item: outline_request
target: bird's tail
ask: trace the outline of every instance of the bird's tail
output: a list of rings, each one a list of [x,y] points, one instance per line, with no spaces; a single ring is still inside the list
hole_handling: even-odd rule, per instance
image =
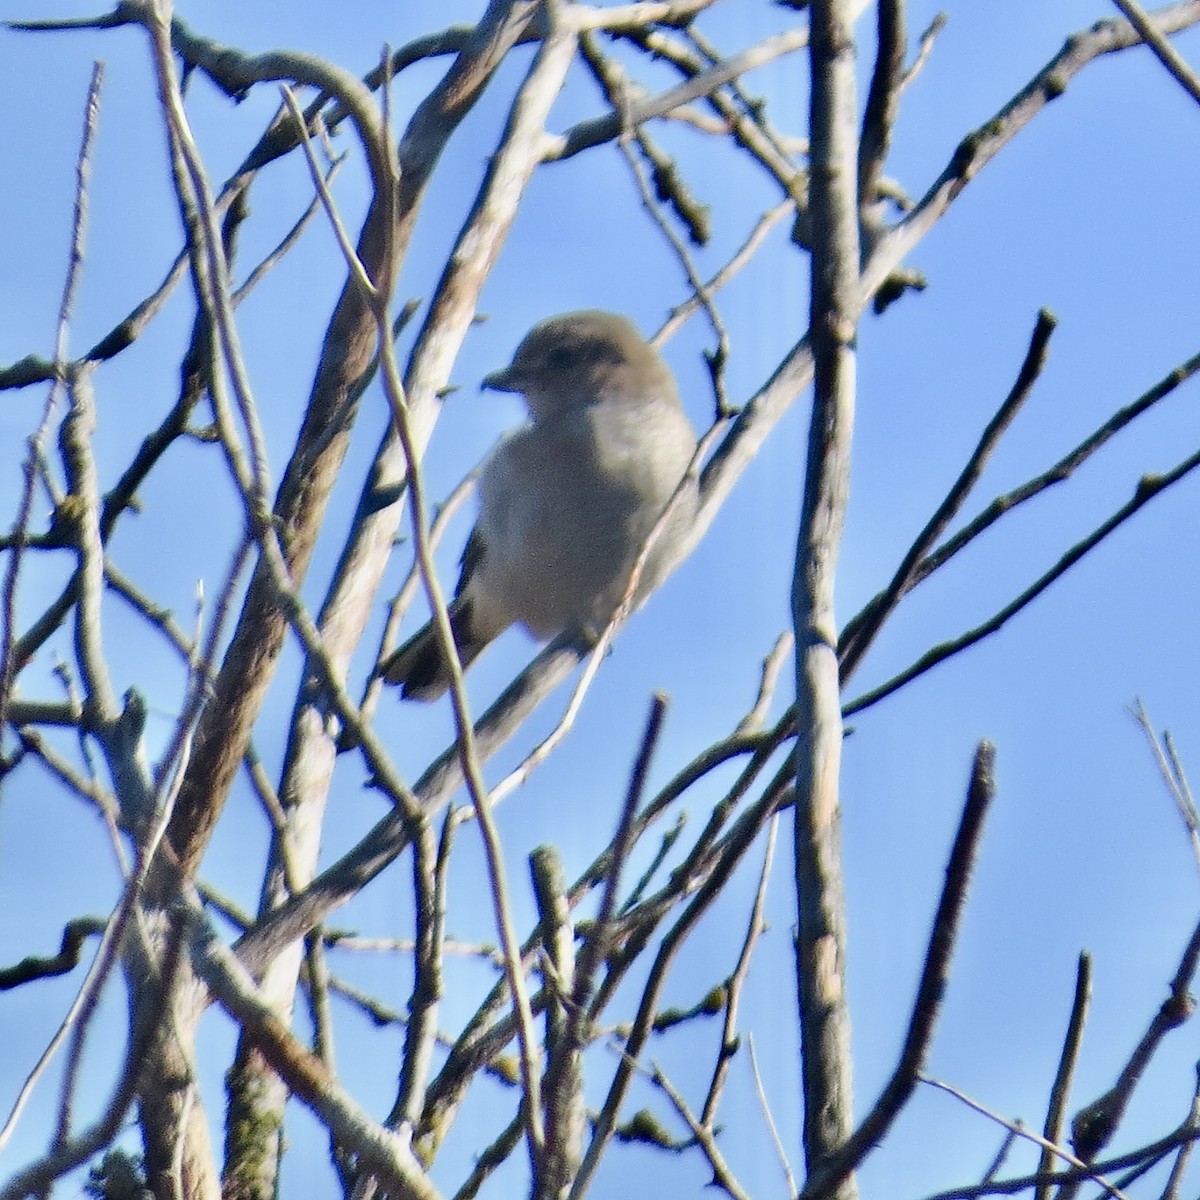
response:
[[[380,665],[378,673],[387,683],[400,685],[402,697],[428,701],[436,699],[448,690],[451,680],[450,669],[443,655],[434,622],[430,621]],[[477,657],[487,643],[472,637],[469,605],[455,601],[449,609],[451,627],[461,663],[464,669]]]

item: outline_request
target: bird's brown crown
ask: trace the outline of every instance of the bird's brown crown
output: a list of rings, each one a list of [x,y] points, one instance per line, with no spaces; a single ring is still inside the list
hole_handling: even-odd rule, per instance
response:
[[[564,404],[594,403],[615,399],[677,400],[674,381],[665,363],[626,317],[598,310],[584,310],[550,318],[535,326],[518,347],[511,365],[486,377],[482,385],[499,390],[524,393],[535,418],[560,408]]]

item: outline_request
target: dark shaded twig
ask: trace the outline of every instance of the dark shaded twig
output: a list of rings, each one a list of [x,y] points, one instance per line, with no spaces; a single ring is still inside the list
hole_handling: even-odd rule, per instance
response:
[[[1195,1007],[1189,988],[1200,961],[1200,922],[1193,931],[1176,972],[1169,985],[1169,993],[1110,1090],[1078,1112],[1072,1122],[1072,1142],[1081,1160],[1090,1163],[1108,1143],[1119,1125],[1134,1091],[1152,1057],[1164,1037],[1189,1019]],[[1068,1200],[1070,1192],[1065,1189],[1059,1194],[1059,1200]]]
[[[879,182],[890,146],[892,133],[898,113],[900,91],[903,83],[906,42],[903,0],[881,0],[877,5],[877,47],[874,67],[863,116],[858,153],[858,192],[860,209],[865,224],[869,224],[870,213],[878,198]]]
[[[1123,428],[1200,371],[1200,354],[1196,354],[1171,371],[1130,404],[1118,410],[1046,471],[996,499],[982,512],[935,550],[918,568],[918,583],[949,560],[1007,512],[1066,479]]]
[[[868,1114],[840,1148],[830,1155],[819,1173],[811,1173],[800,1196],[805,1200],[831,1194],[838,1181],[849,1176],[880,1141],[916,1088],[949,981],[949,968],[963,914],[971,872],[978,852],[984,821],[995,794],[994,747],[984,740],[976,749],[967,795],[946,870],[946,878],[931,929],[925,960],[902,1049],[895,1070]]]
[[[1016,1195],[1043,1184],[1054,1186],[1093,1180],[1098,1171],[1109,1177],[1116,1171],[1128,1167],[1141,1172],[1146,1166],[1154,1166],[1167,1155],[1200,1139],[1200,1124],[1185,1123],[1167,1136],[1123,1154],[1085,1167],[1069,1167],[1057,1172],[1037,1173],[949,1189],[928,1196],[924,1200],[971,1200],[994,1195]],[[1128,1176],[1123,1176],[1118,1186],[1124,1186]]]
[[[320,209],[320,194],[314,196],[305,209],[272,250],[268,252],[231,293],[231,302],[236,308],[297,243],[304,231]],[[323,177],[326,188],[332,185],[345,160],[344,153],[332,161]],[[219,204],[220,197],[214,203]]]
[[[626,130],[623,139],[633,138],[651,167],[656,198],[668,205],[687,229],[689,240],[697,246],[708,242],[711,224],[709,208],[695,198],[674,161],[651,137],[644,127]],[[601,51],[599,42],[595,35],[586,33],[580,36],[579,46],[580,56],[596,80],[613,110],[619,113],[625,111],[634,96],[641,94],[620,65]]]
[[[734,866],[740,861],[763,827],[783,803],[790,789],[791,769],[785,765],[767,787],[762,798],[739,818],[706,878],[698,887],[676,922],[662,939],[640,999],[637,1014],[622,1047],[619,1064],[593,1128],[592,1139],[570,1192],[570,1200],[579,1200],[586,1193],[597,1166],[613,1134],[619,1109],[626,1095],[642,1050],[652,1030],[662,988],[676,954],[699,920],[720,893]],[[636,947],[629,946],[624,956],[627,961],[636,955]]]
[[[1014,1129],[1007,1129],[997,1151],[992,1161],[989,1165],[982,1178],[983,1183],[988,1183],[997,1177],[1018,1139],[1018,1132]]]
[[[453,1200],[474,1200],[483,1184],[495,1169],[508,1159],[521,1141],[522,1121],[518,1114],[494,1140],[477,1155],[473,1168],[454,1195]]]
[[[142,1072],[146,1053],[153,1041],[181,961],[182,938],[173,929],[163,949],[159,978],[145,982],[146,995],[137,1020],[129,1036],[120,1074],[103,1112],[89,1129],[57,1145],[44,1157],[12,1176],[0,1191],[0,1200],[22,1200],[26,1197],[46,1193],[50,1184],[89,1159],[113,1140],[135,1098],[138,1080]]]
[[[28,956],[13,966],[0,968],[0,991],[8,990],[38,979],[53,977],[68,973],[78,965],[83,945],[88,937],[103,933],[109,923],[107,919],[92,917],[82,917],[71,920],[64,928],[58,954],[48,957]]]
[[[616,903],[621,874],[627,861],[629,853],[645,826],[639,827],[635,821],[646,783],[650,764],[661,734],[667,706],[667,698],[657,692],[652,699],[646,726],[633,769],[610,852],[605,857],[602,876],[604,883],[601,900],[593,926],[580,951],[576,992],[573,998],[581,1013],[591,1000],[595,974],[607,951],[611,920],[617,909]]]
[[[839,639],[840,672],[843,685],[850,678],[882,627],[900,601],[922,578],[921,569],[931,549],[966,502],[996,447],[1026,401],[1045,364],[1049,340],[1057,323],[1053,315],[1044,309],[1039,312],[1026,354],[1012,388],[984,430],[976,446],[948,493],[910,547],[886,588],[868,603],[844,628]]]
[[[712,1077],[698,1121],[711,1134],[730,1065],[740,1045],[740,1037],[736,1032],[740,999],[749,971],[753,950],[767,927],[763,917],[767,887],[773,861],[778,822],[777,816],[770,822],[760,875],[740,953],[733,972],[722,990],[724,994],[724,1016],[721,1040]]]
[[[1147,474],[1141,478],[1131,499],[1091,533],[1068,549],[1053,566],[989,619],[958,637],[933,647],[914,663],[891,679],[844,706],[842,715],[847,717],[870,707],[936,666],[999,630],[1008,620],[1026,607],[1091,551],[1159,494],[1200,466],[1200,450],[1164,474]]]
[[[923,69],[931,54],[935,40],[947,23],[948,18],[946,12],[938,12],[921,35],[917,53],[911,66],[907,68],[899,83],[899,94],[903,94]]]
[[[1163,1190],[1161,1200],[1178,1200],[1179,1191],[1194,1148],[1194,1142],[1188,1141],[1179,1147],[1167,1184]],[[1194,1126],[1200,1125],[1200,1066],[1198,1066],[1196,1083],[1194,1089],[1189,1114],[1184,1124]]]

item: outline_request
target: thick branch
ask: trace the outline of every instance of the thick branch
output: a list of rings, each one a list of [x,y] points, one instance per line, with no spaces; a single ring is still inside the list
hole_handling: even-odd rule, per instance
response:
[[[796,653],[796,724],[795,883],[797,903],[796,962],[804,1101],[803,1143],[810,1180],[822,1176],[830,1159],[850,1135],[852,1113],[849,1017],[845,987],[845,918],[838,809],[842,725],[840,712],[834,586],[848,493],[855,392],[859,246],[854,48],[849,0],[816,0],[811,9],[812,134],[810,205],[814,229],[810,321],[814,366],[814,396],[792,595]],[[849,1200],[857,1194],[852,1178],[846,1178],[832,1195]]]

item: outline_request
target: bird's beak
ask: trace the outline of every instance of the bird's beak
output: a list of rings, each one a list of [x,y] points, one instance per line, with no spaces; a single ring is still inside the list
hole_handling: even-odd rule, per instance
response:
[[[481,382],[481,390],[495,390],[505,392],[518,392],[523,389],[514,368],[510,366],[493,372],[485,376]]]

